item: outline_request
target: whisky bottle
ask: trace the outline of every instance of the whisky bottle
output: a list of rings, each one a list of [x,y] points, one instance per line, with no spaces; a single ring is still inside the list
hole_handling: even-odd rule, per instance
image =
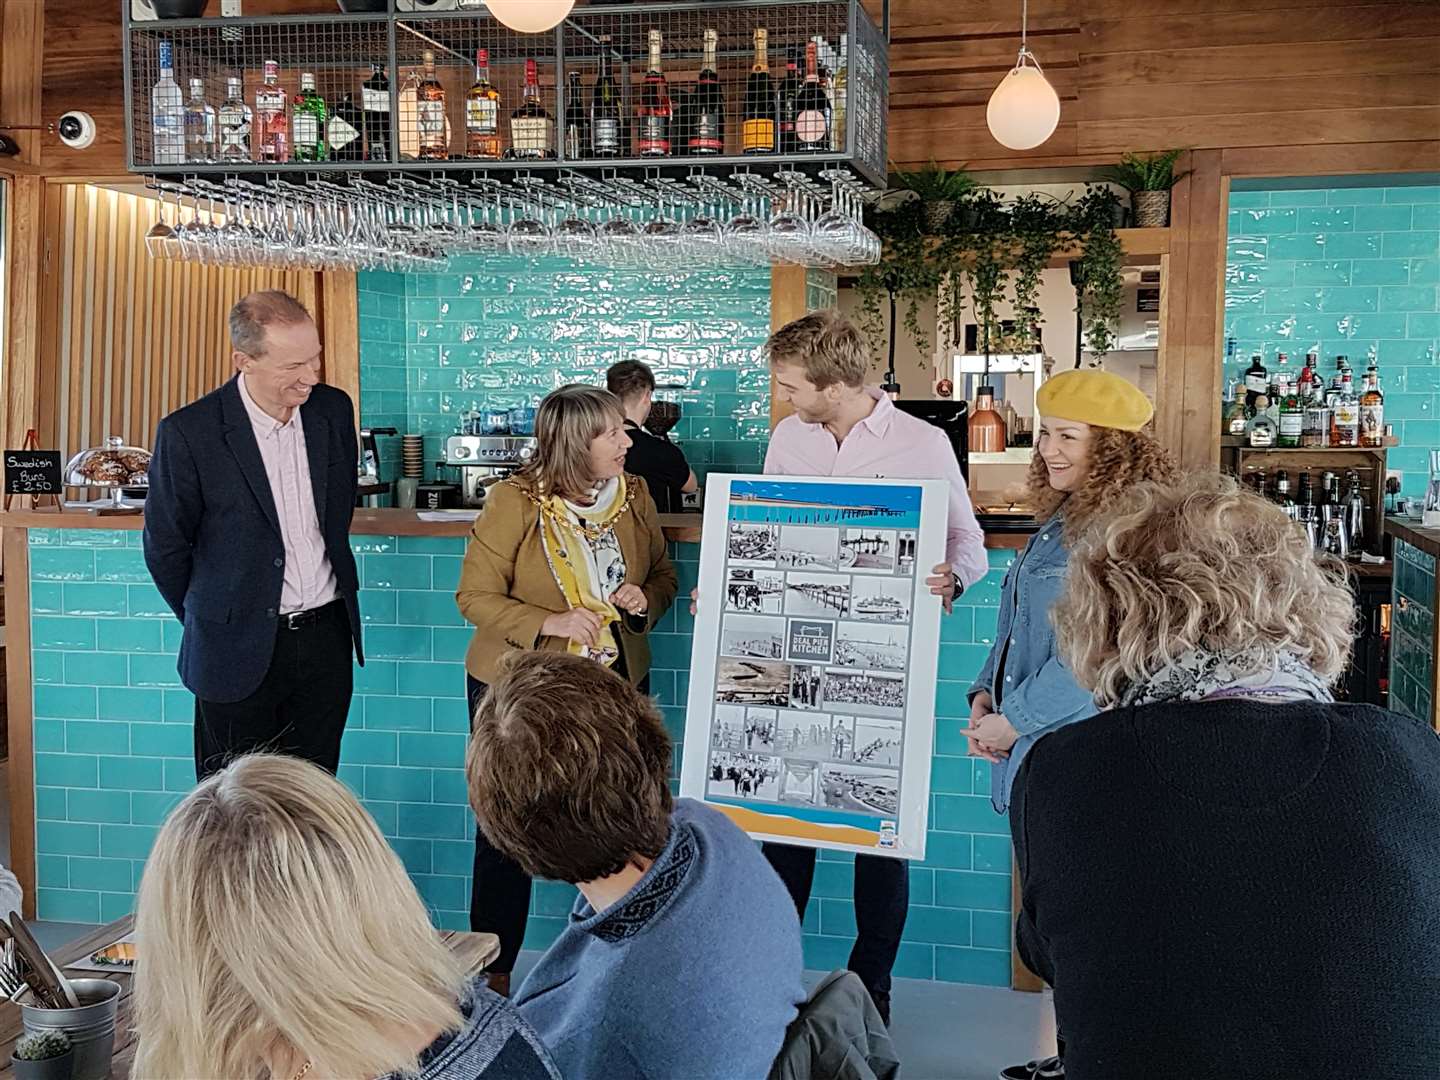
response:
[[[1359,402],[1354,392],[1352,376],[1347,368],[1341,378],[1341,388],[1332,411],[1330,446],[1354,447],[1359,445]]]
[[[1368,447],[1380,447],[1384,445],[1383,393],[1380,389],[1378,367],[1373,359],[1365,373],[1365,389],[1359,399],[1359,433],[1360,445]]]
[[[471,158],[492,160],[501,158],[499,122],[500,94],[491,82],[489,68],[488,49],[479,48],[476,55],[475,81],[466,94],[466,122],[467,156]]]
[[[747,81],[742,124],[742,151],[747,154],[770,154],[776,151],[776,124],[774,98],[768,67],[768,30],[758,27],[754,32],[754,62]]]
[[[527,59],[525,79],[521,104],[511,113],[511,157],[522,160],[542,160],[554,157],[554,119],[541,101],[537,67],[535,59]]]
[[[652,29],[649,33],[649,64],[642,89],[641,101],[636,110],[638,127],[637,148],[640,155],[646,157],[670,156],[671,150],[669,125],[673,110],[666,79],[662,67],[662,33]]]
[[[416,88],[418,139],[418,157],[425,160],[442,160],[449,157],[449,149],[447,135],[446,94],[436,75],[434,54],[431,49],[422,52],[423,74]]]

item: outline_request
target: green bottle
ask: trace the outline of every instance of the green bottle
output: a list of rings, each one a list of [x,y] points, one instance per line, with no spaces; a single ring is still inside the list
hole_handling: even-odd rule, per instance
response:
[[[325,101],[317,92],[315,78],[312,73],[301,73],[300,92],[295,99],[291,118],[294,161],[322,162],[328,158],[328,150],[325,133],[328,113]]]

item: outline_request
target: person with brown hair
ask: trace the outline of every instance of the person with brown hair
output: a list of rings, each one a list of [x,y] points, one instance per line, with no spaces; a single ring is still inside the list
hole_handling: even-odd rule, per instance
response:
[[[516,993],[516,1003],[567,1077],[639,1080],[758,1080],[766,1075],[803,1000],[800,924],[782,884],[746,835],[723,814],[690,799],[673,800],[670,791],[671,743],[655,704],[605,667],[565,653],[529,651],[507,655],[476,713],[465,765],[471,802],[486,838],[531,874],[578,885],[580,894],[566,926]]]
[[[1066,590],[1053,610],[1059,656],[1102,711],[1041,741],[1029,754],[1016,787],[1009,822],[1023,884],[1017,939],[1027,965],[1055,983],[1055,1009],[1066,1036],[1065,1070],[1070,1080],[1272,1080],[1276,1078],[1432,1077],[1440,1055],[1440,990],[1435,971],[1435,928],[1440,925],[1440,742],[1426,723],[1369,705],[1334,703],[1330,689],[1346,668],[1355,629],[1354,601],[1341,565],[1317,561],[1306,538],[1281,509],[1227,477],[1206,471],[1172,484],[1142,483],[1110,499],[1106,517],[1071,546]]]
[[[626,457],[626,469],[645,478],[660,513],[678,512],[683,509],[683,494],[698,490],[698,482],[681,449],[667,437],[653,433],[644,427],[654,403],[655,378],[650,368],[638,360],[623,360],[609,367],[606,377],[607,389],[620,400],[625,414],[625,429],[632,442]]]
[[[490,489],[466,550],[457,593],[460,612],[475,628],[465,659],[467,697],[472,715],[505,655],[514,650],[563,651],[617,672],[639,687],[647,686],[650,658],[647,633],[666,612],[677,590],[677,579],[645,480],[624,471],[629,442],[619,401],[605,390],[575,383],[554,391],[543,400],[536,416],[537,455],[526,469]],[[502,952],[490,969],[492,987],[507,994],[512,969],[526,930],[532,879],[513,859],[492,847],[482,830],[477,832],[471,906],[471,930],[497,933]]]

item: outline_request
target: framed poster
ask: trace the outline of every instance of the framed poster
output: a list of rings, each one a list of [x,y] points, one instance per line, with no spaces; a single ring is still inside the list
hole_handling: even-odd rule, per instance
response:
[[[944,561],[949,494],[944,481],[711,475],[707,478],[696,619],[680,794],[719,808],[756,839],[922,860],[927,826],[941,604],[924,583],[930,568]]]

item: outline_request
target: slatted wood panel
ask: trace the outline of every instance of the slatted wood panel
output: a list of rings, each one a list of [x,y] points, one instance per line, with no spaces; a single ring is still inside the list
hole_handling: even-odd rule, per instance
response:
[[[162,211],[155,201],[90,185],[56,185],[50,189],[47,235],[52,238],[50,265],[44,279],[40,419],[43,444],[70,452],[99,443],[111,433],[148,447],[160,417],[219,386],[232,373],[226,318],[232,303],[253,289],[284,288],[315,311],[316,276],[311,272],[211,267],[152,259],[145,250],[144,236]],[[174,221],[174,208],[166,207],[167,220]]]

